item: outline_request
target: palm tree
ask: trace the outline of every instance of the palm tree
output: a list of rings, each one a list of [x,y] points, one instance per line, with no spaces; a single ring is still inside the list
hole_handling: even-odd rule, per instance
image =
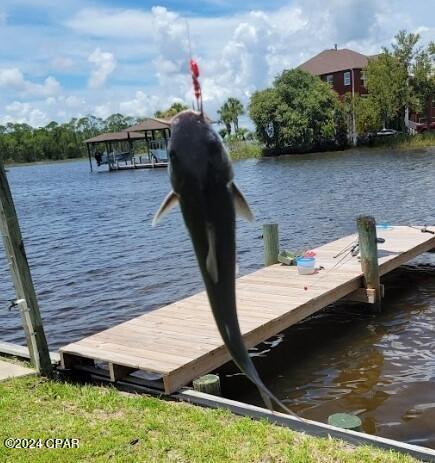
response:
[[[227,134],[231,136],[231,128],[232,130],[231,124],[233,121],[233,114],[228,104],[228,102],[225,102],[217,112],[220,118],[218,123],[222,123],[225,125]]]
[[[244,114],[244,108],[242,103],[237,98],[231,97],[229,97],[226,103],[228,106],[232,118],[232,122],[234,126],[235,133],[237,133],[239,129],[238,120],[239,116]]]

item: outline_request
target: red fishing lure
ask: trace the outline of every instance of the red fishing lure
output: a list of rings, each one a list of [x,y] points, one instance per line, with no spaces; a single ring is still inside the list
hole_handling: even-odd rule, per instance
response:
[[[190,69],[192,77],[193,84],[195,97],[198,102],[201,97],[201,87],[198,79],[200,74],[198,65],[196,61],[192,59],[190,59]]]

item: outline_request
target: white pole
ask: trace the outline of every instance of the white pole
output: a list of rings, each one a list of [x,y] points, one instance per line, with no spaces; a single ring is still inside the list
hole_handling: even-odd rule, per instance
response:
[[[356,146],[357,142],[356,128],[355,113],[355,106],[354,101],[355,95],[354,74],[354,69],[351,69],[352,87],[352,140],[353,146]]]

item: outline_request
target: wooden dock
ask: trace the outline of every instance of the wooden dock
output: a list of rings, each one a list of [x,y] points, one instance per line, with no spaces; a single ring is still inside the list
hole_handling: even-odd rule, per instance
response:
[[[136,162],[134,158],[130,161],[119,161],[115,163],[110,165],[109,167],[110,171],[117,170],[145,169],[164,168],[168,167],[168,161]]]
[[[90,367],[96,362],[106,362],[112,382],[121,379],[138,370],[155,374],[154,386],[171,393],[188,384],[194,379],[219,367],[230,359],[214,322],[205,291],[189,297],[63,347],[60,351],[63,368]],[[357,235],[351,235],[316,248],[317,264],[325,267],[317,275],[300,276],[294,266],[273,265],[237,279],[238,316],[246,345],[252,347],[284,330],[328,305],[344,298],[351,300],[370,302],[371,293],[363,288],[364,281],[360,263],[357,257],[348,256],[338,264],[339,258],[333,258],[346,246],[357,240]],[[380,275],[384,275],[421,254],[435,248],[435,235],[407,226],[396,226],[389,230],[378,230],[378,237],[384,238],[385,242],[378,245],[379,269]]]

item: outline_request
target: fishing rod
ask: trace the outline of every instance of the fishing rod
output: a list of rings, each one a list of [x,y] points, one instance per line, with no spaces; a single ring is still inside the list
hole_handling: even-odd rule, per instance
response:
[[[314,281],[312,285],[308,286],[308,284],[304,285],[304,290],[308,292],[308,289],[313,289],[324,278],[333,270],[343,265],[348,262],[354,257],[353,252],[354,247],[350,247],[346,252],[344,252],[342,256],[331,268],[327,269],[322,273],[320,273]],[[358,246],[358,244],[355,245]]]
[[[435,235],[435,232],[429,229],[428,229],[427,225],[422,226],[424,227],[419,227],[411,225],[407,225],[411,228],[421,231],[423,233],[427,233]]]
[[[354,246],[354,245],[358,243],[358,240],[356,239],[347,245],[335,255],[333,257],[334,259],[337,258]]]
[[[325,270],[325,272],[319,274],[319,275],[314,281],[312,285],[310,285],[310,290],[314,287],[325,277],[333,270],[342,266],[350,261],[354,257],[358,257],[360,250],[360,246],[357,238],[351,242],[332,258],[342,257],[330,268]],[[376,243],[384,243],[386,239],[379,237],[376,238]],[[304,290],[308,290],[308,285],[304,285]],[[324,268],[320,267],[320,271]]]

